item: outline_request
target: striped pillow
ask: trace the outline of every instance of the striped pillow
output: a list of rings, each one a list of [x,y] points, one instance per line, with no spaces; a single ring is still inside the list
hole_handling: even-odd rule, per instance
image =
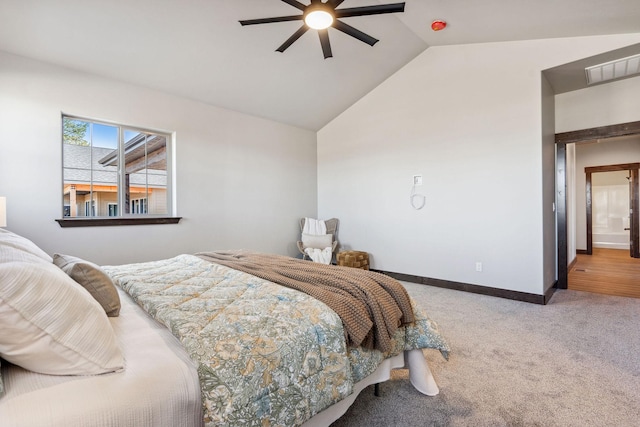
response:
[[[52,263],[52,258],[35,244],[26,238],[4,229],[0,228],[0,249],[10,250],[17,249],[19,252],[12,254],[12,256],[20,256],[31,259],[41,259],[49,263]],[[4,257],[0,256],[0,262],[5,261]]]
[[[90,375],[117,371],[124,368],[124,360],[114,332],[102,307],[89,293],[52,263],[38,262],[9,261],[0,263],[0,349],[0,356],[10,362],[32,371],[55,375]]]

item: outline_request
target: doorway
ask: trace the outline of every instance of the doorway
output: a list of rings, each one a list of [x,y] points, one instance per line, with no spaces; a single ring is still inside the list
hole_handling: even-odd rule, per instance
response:
[[[638,183],[638,171],[640,163],[630,163],[604,166],[590,167],[585,168],[586,214],[586,254],[592,255],[594,246],[607,249],[627,249],[631,258],[640,258],[640,224],[638,220],[640,194]]]
[[[556,203],[557,225],[557,273],[558,277],[556,287],[560,289],[567,289],[569,268],[567,211],[568,206],[567,193],[567,145],[579,142],[633,135],[640,135],[640,121],[613,125],[555,134],[556,148],[556,176],[557,198]],[[633,206],[634,212],[640,212],[637,206]],[[637,170],[635,180],[636,186],[638,181]]]

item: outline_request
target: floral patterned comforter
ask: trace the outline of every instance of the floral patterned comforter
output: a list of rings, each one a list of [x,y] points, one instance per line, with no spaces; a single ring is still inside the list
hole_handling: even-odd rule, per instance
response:
[[[180,255],[174,258],[158,261],[118,266],[105,266],[104,270],[154,318],[169,328],[182,343],[197,365],[201,386],[206,426],[298,426],[324,409],[352,393],[353,384],[372,373],[383,359],[413,348],[432,348],[440,350],[446,358],[449,348],[434,324],[412,301],[417,319],[414,325],[396,331],[394,350],[384,354],[376,350],[347,347],[340,318],[324,304],[305,294],[191,255]]]

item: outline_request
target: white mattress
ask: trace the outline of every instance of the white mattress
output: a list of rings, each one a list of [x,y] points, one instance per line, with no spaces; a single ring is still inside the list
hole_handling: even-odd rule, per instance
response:
[[[0,426],[5,427],[98,427],[127,426],[190,427],[203,425],[200,390],[196,369],[181,345],[168,329],[154,321],[123,292],[119,289],[122,306],[119,318],[110,318],[126,360],[126,367],[123,372],[93,376],[53,376],[34,373],[6,363],[2,363],[2,376],[5,386],[5,394],[0,399]]]

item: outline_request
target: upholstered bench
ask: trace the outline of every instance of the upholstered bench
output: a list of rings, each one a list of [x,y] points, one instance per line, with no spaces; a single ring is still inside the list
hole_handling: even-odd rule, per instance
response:
[[[344,266],[369,270],[369,257],[367,252],[357,251],[342,251],[337,254],[337,262],[338,266]]]

